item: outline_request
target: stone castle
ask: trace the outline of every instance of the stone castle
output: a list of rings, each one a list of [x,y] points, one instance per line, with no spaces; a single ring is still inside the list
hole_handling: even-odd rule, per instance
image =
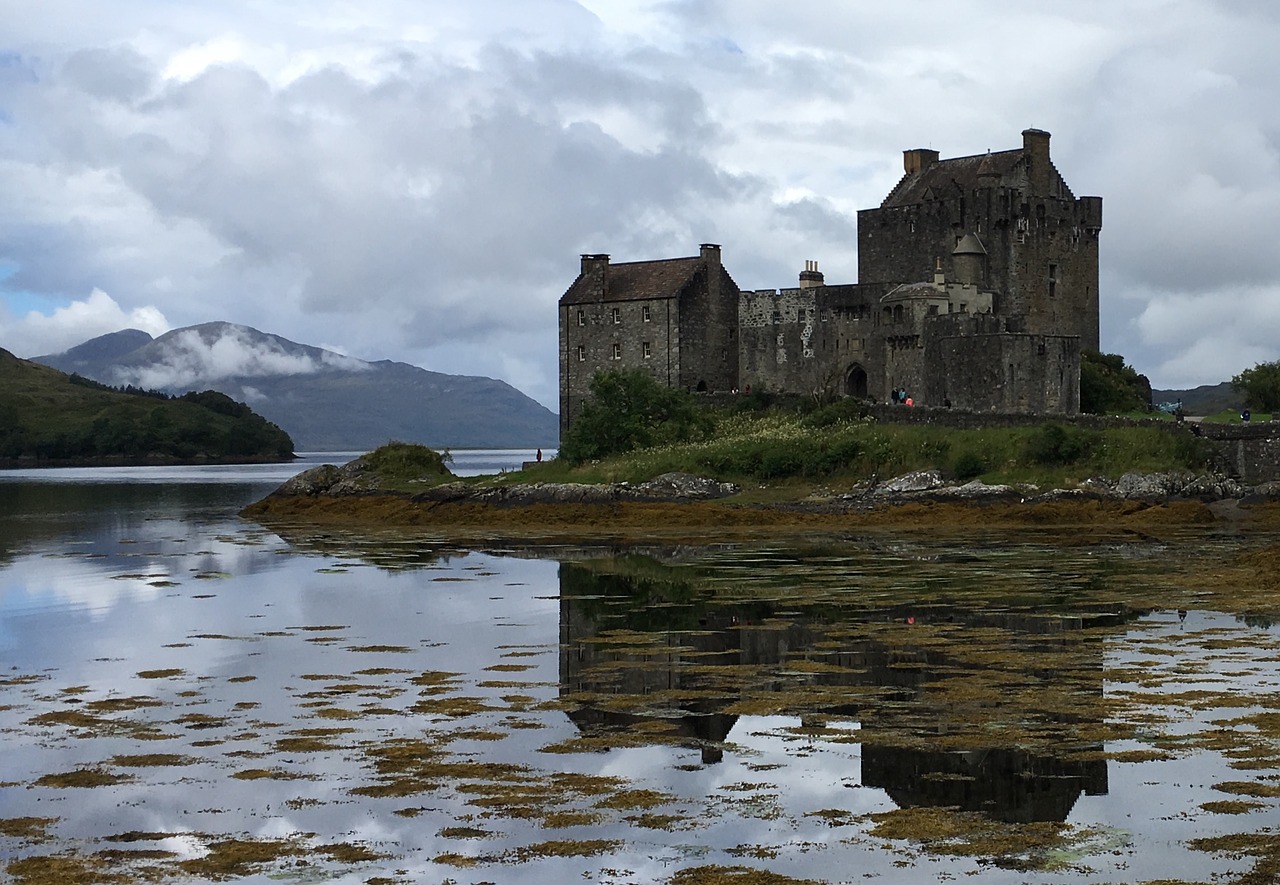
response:
[[[1021,149],[948,159],[927,148],[904,151],[904,175],[878,208],[858,212],[858,283],[828,285],[814,261],[807,262],[794,289],[741,291],[724,267],[719,245],[703,244],[697,257],[611,264],[609,254],[583,254],[580,273],[559,302],[560,417],[562,433],[580,411],[594,373],[605,368],[643,368],[664,384],[694,391],[766,390],[802,394],[840,394],[886,401],[893,390],[906,390],[917,405],[1006,413],[1078,414],[1081,351],[1099,349],[1098,247],[1102,198],[1075,197],[1050,159],[1050,133],[1028,128]]]

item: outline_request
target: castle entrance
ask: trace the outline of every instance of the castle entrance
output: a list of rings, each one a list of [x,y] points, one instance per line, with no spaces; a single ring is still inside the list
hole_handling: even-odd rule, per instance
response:
[[[868,394],[867,383],[867,372],[859,365],[855,364],[849,368],[846,374],[844,389],[845,395],[860,398],[866,398]]]

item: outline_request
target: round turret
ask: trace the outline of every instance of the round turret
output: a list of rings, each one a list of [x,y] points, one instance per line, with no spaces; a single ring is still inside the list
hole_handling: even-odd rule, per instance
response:
[[[969,232],[958,242],[952,253],[953,263],[958,281],[963,284],[977,286],[982,283],[984,276],[984,268],[987,252],[975,233]]]

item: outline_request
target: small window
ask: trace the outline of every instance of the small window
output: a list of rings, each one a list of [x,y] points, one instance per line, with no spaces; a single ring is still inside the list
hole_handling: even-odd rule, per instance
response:
[[[621,360],[621,347],[620,343],[614,343],[612,346],[612,359],[617,360]]]
[[[616,307],[611,310],[611,319],[613,324],[620,324],[621,320],[620,313],[620,309]]]
[[[642,354],[644,359],[649,359],[652,355],[651,347],[651,343],[647,341],[642,343]]]
[[[585,317],[585,310],[579,309],[577,312],[577,326],[586,326]]]
[[[1057,274],[1058,266],[1052,263],[1048,265],[1048,295],[1052,298],[1056,296]]]
[[[649,306],[646,305],[642,307],[642,318],[643,322],[651,322],[651,311]]]
[[[584,345],[577,345],[577,358],[579,362],[585,362],[586,358],[585,347]]]

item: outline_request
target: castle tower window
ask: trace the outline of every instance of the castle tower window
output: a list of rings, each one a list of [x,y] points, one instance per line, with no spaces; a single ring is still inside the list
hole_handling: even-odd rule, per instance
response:
[[[650,359],[652,355],[651,343],[647,341],[642,343],[642,355],[644,359]]]
[[[620,309],[616,307],[613,307],[611,313],[611,320],[613,324],[620,324],[621,320]]]
[[[621,360],[621,347],[620,343],[615,342],[612,346],[612,360]]]
[[[651,311],[649,305],[642,306],[642,318],[643,322],[651,322]]]
[[[1048,265],[1048,294],[1051,299],[1056,296],[1057,274],[1058,266],[1052,263]]]
[[[586,325],[585,310],[579,309],[577,312],[577,325],[581,327]]]
[[[580,362],[585,362],[586,358],[586,351],[584,345],[577,345],[577,360]]]

